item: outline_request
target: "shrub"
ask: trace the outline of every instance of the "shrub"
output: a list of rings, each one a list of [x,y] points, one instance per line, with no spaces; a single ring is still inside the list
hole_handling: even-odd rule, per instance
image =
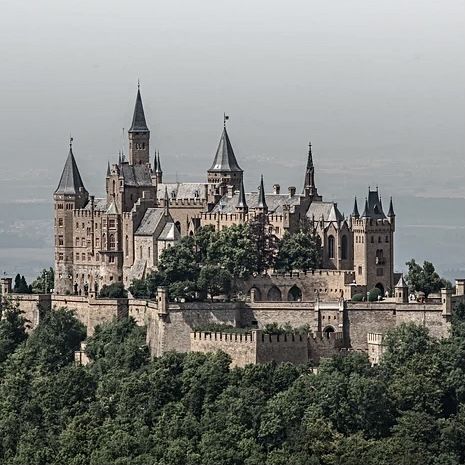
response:
[[[126,298],[127,296],[127,292],[122,283],[116,282],[118,283],[113,283],[110,285],[104,285],[100,291],[99,296],[99,297],[104,298]]]
[[[357,293],[352,296],[351,300],[355,302],[360,302],[364,300],[364,294],[360,293]]]
[[[381,290],[375,287],[376,288],[371,289],[368,294],[368,300],[371,302],[377,301],[379,296],[381,296]]]

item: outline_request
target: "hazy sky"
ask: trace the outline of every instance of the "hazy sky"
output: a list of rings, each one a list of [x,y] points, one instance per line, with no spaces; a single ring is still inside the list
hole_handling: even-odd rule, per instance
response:
[[[214,153],[222,127],[222,112],[230,114],[229,131],[239,163],[245,169],[247,186],[254,189],[262,171],[268,188],[274,183],[301,185],[308,140],[313,142],[319,190],[328,198],[341,199],[364,194],[367,186],[378,184],[384,194],[442,197],[465,197],[464,131],[465,123],[464,83],[465,79],[465,2],[461,0],[360,0],[282,1],[232,0],[162,1],[80,0],[2,0],[0,12],[0,195],[4,201],[16,195],[24,199],[50,199],[66,157],[70,131],[75,138],[75,154],[87,188],[101,195],[107,158],[116,159],[122,137],[122,128],[130,125],[138,77],[152,137],[152,145],[160,150],[166,178],[184,180],[203,180]]]

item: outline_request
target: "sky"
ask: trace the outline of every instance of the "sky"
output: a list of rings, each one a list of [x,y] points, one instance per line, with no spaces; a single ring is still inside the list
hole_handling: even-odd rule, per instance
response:
[[[1,0],[0,19],[0,211],[7,202],[49,204],[67,154],[70,133],[74,139],[74,152],[87,190],[102,195],[107,160],[117,161],[118,151],[128,146],[122,130],[130,125],[138,79],[151,132],[151,147],[159,149],[166,180],[204,180],[220,137],[224,111],[229,115],[228,131],[248,189],[255,189],[263,172],[267,189],[274,184],[301,186],[308,142],[312,141],[318,189],[327,200],[336,200],[348,214],[355,195],[363,199],[369,186],[378,185],[383,197],[404,203],[404,199],[455,199],[449,208],[465,198],[465,95],[465,2],[461,0],[323,0],[319,1],[207,0],[191,1],[123,0]],[[459,213],[463,219],[465,202],[459,203]],[[423,225],[428,225],[432,218],[424,218]],[[463,228],[457,239],[463,242]]]

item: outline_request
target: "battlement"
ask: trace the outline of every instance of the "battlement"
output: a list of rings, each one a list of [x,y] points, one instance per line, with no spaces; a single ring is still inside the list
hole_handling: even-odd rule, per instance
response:
[[[391,221],[387,218],[379,218],[377,219],[361,217],[362,218],[352,218],[352,228],[357,227],[365,228],[367,226],[373,227],[374,226],[384,226],[391,227],[392,225]]]
[[[218,341],[236,343],[252,343],[256,342],[256,331],[242,333],[214,332],[201,332],[195,331],[191,333],[191,340],[198,341]]]
[[[314,270],[303,271],[281,272],[272,270],[268,275],[272,277],[291,278],[304,278],[308,276],[336,276],[338,277],[343,276],[346,278],[345,283],[347,284],[352,283],[355,279],[355,271],[351,270],[342,270],[320,269],[312,269]]]
[[[170,199],[169,202],[169,206],[172,207],[179,208],[192,206],[196,207],[200,207],[204,206],[207,202],[207,199],[199,197],[195,198],[175,199]]]

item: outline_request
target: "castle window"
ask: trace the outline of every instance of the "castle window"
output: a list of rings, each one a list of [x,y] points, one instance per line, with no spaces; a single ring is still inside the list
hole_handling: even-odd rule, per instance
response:
[[[143,254],[143,249],[141,245],[139,248],[139,258],[143,259],[142,258]]]
[[[152,248],[148,247],[148,258],[152,257],[151,256],[151,249]]]
[[[60,246],[64,245],[64,240],[62,235],[58,236],[58,245],[62,245]]]
[[[385,238],[385,242],[388,243],[389,241],[389,236],[386,236]]]
[[[109,250],[114,250],[116,246],[115,237],[115,235],[114,234],[110,234],[109,237]]]
[[[62,252],[61,251],[58,255],[58,260],[61,261],[63,260],[64,256]]]
[[[58,221],[58,226],[62,227],[63,225],[63,218],[59,218]]]
[[[272,286],[269,290],[267,294],[268,301],[280,301],[282,300],[282,296],[281,292],[278,287],[274,286]]]
[[[126,256],[130,255],[129,254],[129,242],[128,235],[126,235],[125,238],[125,246]]]
[[[371,236],[371,243],[374,243],[374,236]]]
[[[110,263],[114,263],[115,261],[115,257],[113,256],[109,256],[108,262]],[[112,280],[111,276],[110,279],[111,280]]]
[[[378,239],[378,243],[381,243],[382,241],[381,236],[379,236]]]
[[[341,259],[345,260],[346,259],[348,258],[348,243],[347,236],[345,235],[343,235],[341,239]]]
[[[78,247],[80,244],[80,240],[77,236],[75,240],[75,245]]]
[[[100,255],[98,252],[96,255],[96,261],[99,261],[100,259]]]
[[[302,300],[302,290],[295,285],[293,286],[292,286],[288,293],[288,301],[292,301],[299,302]]]
[[[328,258],[333,259],[335,254],[335,241],[334,236],[330,235],[328,238]]]
[[[108,227],[111,228],[115,228],[115,219],[109,219],[108,222]]]
[[[96,247],[99,247],[100,245],[100,239],[98,238],[95,239],[96,245]]]
[[[76,222],[76,229],[80,228],[79,227],[79,222]]]
[[[362,275],[362,266],[359,266],[358,269],[358,274],[361,275]]]

